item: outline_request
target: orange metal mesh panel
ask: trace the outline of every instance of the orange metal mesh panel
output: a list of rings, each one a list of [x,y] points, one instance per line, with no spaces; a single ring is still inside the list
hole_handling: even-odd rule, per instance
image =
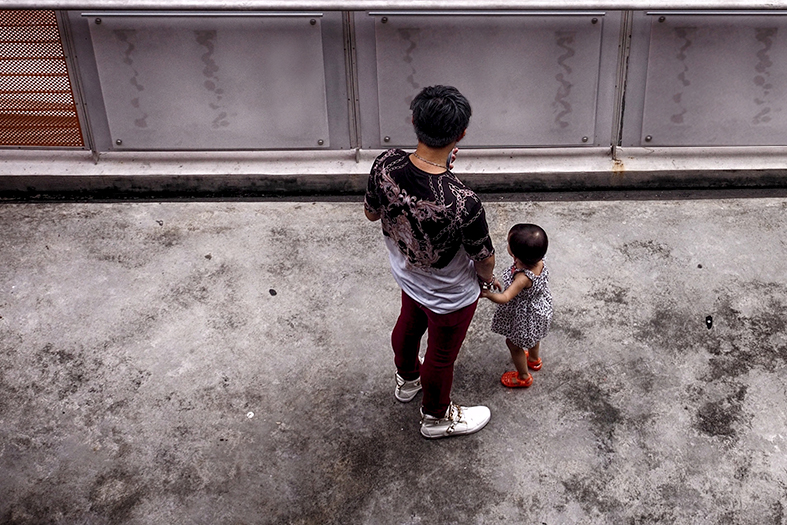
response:
[[[32,10],[0,10],[0,146],[67,146],[80,147],[84,145],[72,90],[54,11]]]

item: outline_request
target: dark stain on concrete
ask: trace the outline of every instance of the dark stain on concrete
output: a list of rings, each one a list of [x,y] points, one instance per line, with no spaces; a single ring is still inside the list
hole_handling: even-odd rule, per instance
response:
[[[576,376],[574,372],[567,374],[567,385],[561,390],[574,408],[589,415],[592,431],[595,436],[599,453],[606,456],[612,455],[615,451],[614,442],[614,437],[617,427],[624,422],[623,414],[610,400],[610,395],[599,386],[596,380],[591,380]],[[604,460],[608,465],[610,458],[605,456]]]
[[[638,358],[634,358],[627,362],[626,369],[629,377],[637,377],[637,382],[628,385],[633,388],[644,396],[651,394],[659,385],[663,380],[663,376],[659,376],[650,368],[645,360]]]
[[[752,463],[752,459],[751,454],[742,458],[736,466],[734,478],[739,481],[744,481],[749,475],[751,471]]]
[[[653,258],[662,259],[670,259],[672,256],[672,251],[669,246],[650,240],[645,241],[637,240],[623,245],[620,250],[626,258],[630,260],[649,259]]]
[[[603,475],[591,475],[585,476],[577,475],[573,475],[569,479],[561,481],[567,497],[567,501],[578,501],[585,511],[591,515],[597,512],[608,514],[619,510],[621,506],[620,502],[612,498],[606,497],[604,487],[609,480]]]
[[[99,475],[93,483],[89,493],[90,510],[114,523],[119,523],[130,519],[134,510],[147,496],[148,489],[141,480],[139,475],[131,472],[121,467],[117,467],[104,474]]]
[[[13,503],[4,515],[0,515],[1,523],[10,525],[35,524],[90,522],[84,519],[84,512],[73,508],[69,503],[69,495],[62,495],[55,484],[50,481],[42,479],[39,484]]]
[[[310,301],[305,304],[304,310],[276,317],[276,324],[288,327],[288,338],[295,340],[308,340],[312,344],[318,347],[330,344],[332,336],[329,330],[321,328],[322,323],[316,324],[312,321],[316,318],[324,319],[325,315],[324,311]]]
[[[784,506],[781,501],[776,500],[771,506],[772,514],[771,512],[772,522],[775,525],[781,525],[787,522],[785,519],[785,513]]]
[[[179,227],[167,225],[156,229],[152,229],[148,232],[148,236],[151,242],[155,244],[160,245],[166,248],[171,248],[180,245],[184,236],[184,235]]]
[[[114,219],[106,216],[92,217],[80,217],[73,214],[63,214],[61,218],[64,228],[70,239],[70,245],[82,252],[89,254],[91,259],[101,262],[116,264],[127,270],[137,270],[146,266],[159,255],[158,244],[173,246],[177,243],[170,232],[175,228],[169,227],[163,228],[153,225],[149,228],[142,228],[121,217]],[[62,251],[62,246],[58,241],[54,255],[65,255],[70,253]],[[89,225],[84,224],[89,220]]]
[[[745,316],[736,305],[730,293],[724,290],[715,292],[718,298],[714,307],[714,327],[703,339],[701,344],[711,356],[707,373],[701,378],[707,381],[715,381],[727,377],[734,378],[745,374],[757,366],[771,373],[784,366],[787,360],[787,286],[777,283],[748,282],[750,283],[732,283],[733,287],[747,286],[758,298],[755,309]]]
[[[582,330],[592,334],[604,329],[621,329],[628,331],[632,320],[636,315],[636,299],[630,298],[630,290],[609,279],[600,279],[594,285],[589,295],[595,302],[588,300],[592,307],[577,313],[572,313],[572,316],[585,325]]]
[[[86,359],[84,349],[69,349],[57,348],[51,343],[46,343],[38,354],[36,361],[40,383],[33,388],[48,389],[54,387],[57,391],[57,398],[61,401],[76,393],[86,385],[101,367],[100,359]]]
[[[249,320],[249,314],[238,306],[237,271],[225,262],[196,268],[184,275],[180,281],[173,283],[169,291],[162,293],[161,302],[168,305],[176,310],[188,310],[197,305],[203,305],[209,308],[210,317],[207,322],[209,327],[213,330],[236,329],[246,325]]]
[[[161,484],[161,488],[165,493],[172,494],[181,499],[185,498],[199,491],[204,487],[205,483],[195,466],[194,462],[190,462],[188,456],[184,457],[183,451],[178,451],[167,448],[162,448],[155,453],[155,462],[158,480]]]
[[[443,453],[434,454],[430,461],[427,454],[421,464],[421,471],[426,472],[441,472],[440,476],[424,476],[416,482],[420,492],[438,494],[461,494],[461,497],[453,498],[449,504],[442,507],[440,514],[443,523],[477,523],[488,513],[488,507],[505,498],[505,493],[495,490],[487,480],[476,469],[468,468],[467,463],[480,460],[482,453],[478,446],[478,441],[469,441],[464,446],[450,447]],[[434,506],[441,503],[417,498],[411,512],[417,516],[435,517]],[[392,484],[392,491],[396,485]]]
[[[628,290],[614,283],[606,282],[608,283],[600,283],[598,287],[591,293],[591,297],[599,301],[612,305],[621,305],[625,306],[629,304]]]
[[[737,438],[736,426],[741,422],[744,416],[742,406],[745,400],[747,387],[744,385],[739,387],[737,391],[721,399],[705,402],[698,410],[696,414],[695,428],[705,434],[714,437],[721,437],[733,439]]]
[[[132,383],[134,387],[134,391],[139,390],[142,385],[151,377],[151,373],[146,370],[136,370],[133,374]]]
[[[658,300],[654,308],[654,313],[650,318],[640,322],[633,331],[634,340],[673,354],[681,354],[697,340],[697,334],[705,337],[708,333],[703,319],[693,319],[686,306],[668,298],[663,300]]]
[[[554,216],[573,220],[578,219],[589,220],[595,218],[599,215],[604,213],[604,211],[597,208],[564,208],[562,209],[552,211]],[[617,216],[614,220],[620,220]]]
[[[562,332],[568,338],[572,340],[581,340],[585,339],[585,333],[592,331],[592,327],[588,322],[588,311],[583,309],[579,310],[574,308],[570,305],[563,305],[555,309],[550,329],[550,333]]]
[[[288,276],[298,269],[302,262],[302,256],[309,251],[305,246],[303,237],[299,232],[291,228],[281,227],[275,227],[270,229],[270,239],[273,247],[269,256],[266,269],[272,275]]]
[[[288,463],[287,458],[293,455],[307,459],[308,468],[293,471],[287,484],[277,486],[276,490],[293,495],[299,501],[297,508],[266,508],[271,523],[368,523],[370,509],[379,508],[379,494],[386,494],[397,501],[395,516],[408,516],[412,522],[475,523],[493,506],[506,498],[474,464],[483,460],[488,451],[481,434],[455,439],[427,441],[418,434],[419,402],[403,404],[393,399],[393,387],[362,391],[367,380],[353,369],[343,373],[322,374],[318,386],[302,376],[300,384],[283,384],[276,395],[289,400],[288,408],[293,413],[280,415],[282,424],[265,438],[257,454],[271,450],[270,461]],[[430,497],[400,497],[396,494],[462,494],[448,502],[434,500]],[[318,444],[310,437],[314,427],[322,427],[324,439]],[[381,426],[371,429],[365,422],[382,414],[384,418]],[[312,385],[308,396],[297,395],[306,385]],[[392,522],[389,516],[378,519],[380,523]]]
[[[625,523],[628,525],[647,525],[667,523],[672,524],[677,522],[673,512],[659,508],[645,512],[641,512],[629,518]]]

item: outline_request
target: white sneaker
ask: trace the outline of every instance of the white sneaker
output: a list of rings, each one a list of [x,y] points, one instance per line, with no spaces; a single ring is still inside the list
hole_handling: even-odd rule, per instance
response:
[[[474,433],[482,429],[489,421],[491,417],[491,412],[488,407],[484,406],[465,407],[457,405],[451,402],[443,418],[439,418],[423,413],[423,409],[421,409],[422,418],[420,431],[423,436],[430,439]]]
[[[422,388],[420,378],[410,381],[405,381],[397,372],[396,377],[396,383],[395,396],[398,401],[403,402],[408,402],[412,400]]]
[[[412,400],[422,388],[420,378],[410,381],[405,381],[397,372],[396,377],[396,381],[395,398],[401,402],[408,402]],[[423,365],[424,359],[423,357],[418,357],[420,364]]]

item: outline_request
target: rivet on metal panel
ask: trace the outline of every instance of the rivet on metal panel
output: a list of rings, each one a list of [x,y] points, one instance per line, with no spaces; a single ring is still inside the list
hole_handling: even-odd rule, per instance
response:
[[[648,142],[652,141],[653,137],[651,135],[647,135],[645,138],[645,141]]]
[[[598,18],[594,18],[591,20],[592,24],[597,24],[598,22]]]
[[[383,142],[390,142],[391,138],[389,136],[385,136],[383,140],[385,141]]]
[[[310,22],[311,25],[316,25],[317,22],[316,19],[311,19]]]
[[[118,139],[115,141],[118,146],[122,145],[122,140],[120,139]]]
[[[657,20],[661,23],[665,22],[666,18],[667,17],[662,16]]]
[[[386,23],[388,22],[388,18],[386,17],[382,17],[381,21],[382,23]]]
[[[96,18],[95,20],[95,24],[100,25],[102,23],[102,19],[100,18]]]
[[[584,143],[588,142],[589,138],[590,137],[584,136],[582,138],[582,142]]]
[[[324,141],[323,139],[319,139],[317,142],[320,146],[324,145]]]

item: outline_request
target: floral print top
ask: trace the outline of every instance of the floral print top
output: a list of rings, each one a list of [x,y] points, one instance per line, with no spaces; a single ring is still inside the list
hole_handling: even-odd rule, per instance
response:
[[[491,326],[493,332],[504,335],[517,346],[523,349],[532,348],[548,334],[553,314],[552,297],[549,286],[549,271],[545,262],[541,273],[537,276],[531,271],[527,269],[517,269],[515,264],[501,276],[502,283],[505,289],[511,286],[517,273],[523,272],[532,282],[531,287],[523,289],[512,300],[507,303],[497,305]]]
[[[402,253],[414,267],[424,270],[431,268],[442,268],[449,264],[462,246],[472,260],[477,261],[485,259],[494,253],[483,206],[475,193],[467,187],[450,171],[439,174],[430,174],[415,167],[409,159],[409,153],[399,149],[391,149],[380,155],[373,164],[368,182],[364,203],[367,210],[381,216],[383,233],[395,242]]]

